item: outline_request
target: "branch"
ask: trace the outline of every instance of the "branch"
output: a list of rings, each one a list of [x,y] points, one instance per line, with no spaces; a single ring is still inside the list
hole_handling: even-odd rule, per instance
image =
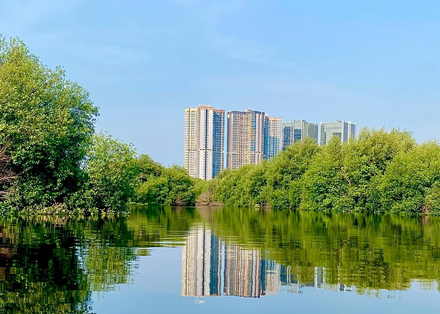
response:
[[[351,188],[351,182],[348,177],[347,172],[346,174],[345,168],[343,165],[341,168],[342,173],[344,177],[348,183]]]

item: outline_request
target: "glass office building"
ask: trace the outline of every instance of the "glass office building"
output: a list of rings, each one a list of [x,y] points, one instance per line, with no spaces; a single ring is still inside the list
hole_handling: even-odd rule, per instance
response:
[[[320,145],[324,145],[328,144],[331,139],[335,136],[339,137],[342,143],[348,143],[352,140],[356,138],[356,124],[350,121],[346,122],[344,121],[338,120],[334,122],[320,122]]]
[[[318,142],[318,124],[308,122],[304,120],[294,120],[283,123],[283,151],[289,146],[308,137]]]

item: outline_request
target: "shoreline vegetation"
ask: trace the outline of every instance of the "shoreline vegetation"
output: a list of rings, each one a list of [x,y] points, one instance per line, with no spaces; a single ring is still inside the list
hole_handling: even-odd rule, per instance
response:
[[[357,212],[374,212],[440,214],[440,145],[435,141],[417,144],[409,132],[362,129],[357,140],[345,145],[335,136],[327,146],[321,146],[309,139],[293,144],[275,158],[258,165],[248,165],[233,171],[224,169],[216,179],[208,181],[191,178],[183,168],[176,165],[165,167],[154,161],[147,155],[138,156],[133,145],[123,143],[105,132],[95,133],[95,122],[99,112],[85,89],[66,78],[62,68],[50,69],[28,50],[24,43],[17,39],[7,40],[0,36],[0,213],[30,217],[46,215],[72,217],[93,216],[110,217],[128,214],[128,203],[174,206],[215,205],[280,209],[300,209],[320,211]]]
[[[369,130],[365,128],[360,132],[358,139],[343,145],[338,137],[334,137],[327,146],[320,146],[310,139],[295,143],[282,152],[272,160],[258,165],[248,165],[234,171],[224,170],[217,178],[205,183],[199,198],[207,204],[211,201],[220,202],[229,207],[255,207],[277,209],[292,209],[322,211],[351,212],[426,214],[440,215],[440,145],[435,141],[417,144],[409,132],[377,130]]]
[[[161,205],[190,205],[195,203],[194,180],[179,166],[164,167],[155,162],[147,155],[138,156],[134,147],[130,144],[123,143],[104,132],[95,133],[95,124],[99,111],[91,100],[88,92],[77,84],[68,80],[62,68],[49,69],[34,55],[30,52],[23,42],[15,38],[7,40],[0,35],[0,213],[21,216],[42,216],[47,215],[70,216],[93,215],[107,216],[127,214],[129,201]]]

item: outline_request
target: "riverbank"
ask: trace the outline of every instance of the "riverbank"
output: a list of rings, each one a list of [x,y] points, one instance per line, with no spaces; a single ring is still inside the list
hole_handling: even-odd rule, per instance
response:
[[[125,143],[105,132],[95,133],[95,125],[99,110],[94,104],[87,90],[67,78],[64,70],[59,67],[52,69],[43,64],[38,57],[31,53],[25,44],[17,38],[7,40],[0,35],[0,210],[8,214],[29,216],[44,215],[74,216],[79,215],[123,215],[126,211],[128,202],[140,202],[161,205],[194,205],[196,196],[194,189],[197,180],[190,178],[182,167],[176,166],[165,167],[155,162],[147,155],[138,155],[133,145]]]
[[[417,144],[409,132],[362,129],[358,139],[343,145],[340,139],[335,136],[327,146],[321,146],[309,139],[294,144],[270,161],[266,161],[259,165],[247,165],[235,170],[226,170],[220,173],[218,177],[205,183],[198,200],[202,200],[204,204],[220,203],[226,206],[243,207],[255,207],[279,209],[299,209],[317,211],[362,212],[416,213],[440,215],[440,145],[436,142]]]

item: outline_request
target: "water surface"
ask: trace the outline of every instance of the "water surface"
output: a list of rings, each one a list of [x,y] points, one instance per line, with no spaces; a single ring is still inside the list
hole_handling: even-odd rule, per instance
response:
[[[346,311],[357,313],[440,313],[439,279],[440,275],[440,219],[433,217],[413,217],[389,215],[346,214],[235,209],[136,207],[128,218],[113,220],[66,221],[62,219],[37,222],[0,219],[0,313],[226,313],[281,313],[299,311],[311,313],[339,313]]]

